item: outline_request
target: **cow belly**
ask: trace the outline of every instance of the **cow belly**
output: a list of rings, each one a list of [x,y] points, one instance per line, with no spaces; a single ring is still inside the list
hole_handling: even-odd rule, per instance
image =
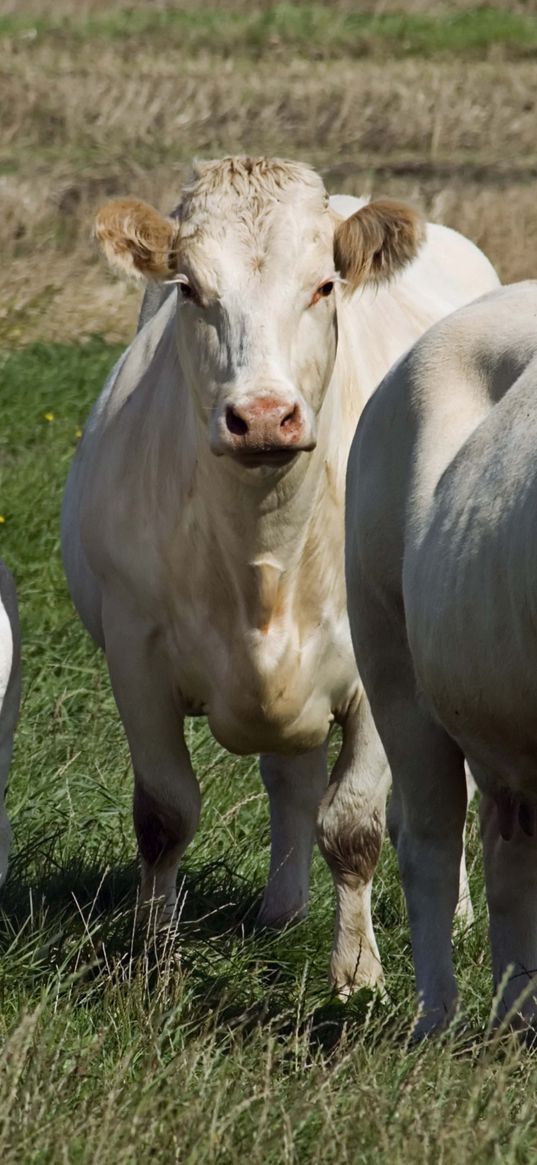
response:
[[[432,710],[449,733],[457,740],[471,763],[490,776],[491,788],[496,785],[535,794],[537,763],[537,729],[534,711],[537,707],[537,641],[531,618],[527,617],[529,602],[520,578],[502,568],[502,561],[489,557],[465,558],[463,551],[450,555],[441,543],[434,554],[421,555],[422,573],[415,575],[414,593],[406,596],[407,626],[419,686]]]
[[[439,719],[451,735],[457,740],[473,768],[487,774],[491,793],[497,785],[532,797],[536,794],[537,750],[537,732],[535,726],[535,710],[537,706],[537,692],[534,684],[520,682],[522,677],[503,673],[498,665],[491,678],[470,664],[464,677],[451,673],[448,683],[431,691],[431,703]],[[482,790],[484,786],[482,779],[479,783]]]

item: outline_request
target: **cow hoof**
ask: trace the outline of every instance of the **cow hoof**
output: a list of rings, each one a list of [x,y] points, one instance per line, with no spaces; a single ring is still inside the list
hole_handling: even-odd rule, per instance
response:
[[[178,922],[177,903],[163,897],[159,898],[149,897],[141,901],[139,909],[139,916],[145,925],[147,930],[155,931],[167,931]]]
[[[384,978],[378,980],[375,984],[363,982],[358,982],[346,984],[342,986],[334,986],[334,996],[340,1002],[345,1004],[355,999],[360,993],[369,994],[371,998],[371,1003],[380,1003],[385,1004],[388,1000],[388,996],[385,987]]]
[[[447,1023],[439,1021],[433,1023],[428,1020],[420,1020],[415,1025],[412,1031],[409,1044],[413,1047],[423,1043],[427,1040],[440,1036],[446,1029]]]
[[[341,1002],[346,1002],[359,991],[367,989],[382,998],[386,998],[383,970],[379,961],[373,954],[366,956],[363,950],[354,962],[343,964],[334,957],[331,964],[330,981],[335,995]]]
[[[254,927],[255,930],[270,930],[279,931],[284,930],[297,924],[305,919],[307,915],[307,906],[301,905],[284,911],[262,903],[255,920]]]
[[[412,1032],[411,1041],[412,1045],[417,1045],[427,1039],[439,1036],[449,1028],[457,1023],[457,1003],[456,1000],[449,1009],[433,1009],[427,1012],[422,1012],[415,1024]]]
[[[515,1039],[533,1053],[537,1050],[537,1020],[536,1016],[528,1017],[521,1013],[514,1013],[510,1012],[506,1018],[496,1017],[489,1036],[489,1042],[498,1048],[504,1042],[507,1046]]]

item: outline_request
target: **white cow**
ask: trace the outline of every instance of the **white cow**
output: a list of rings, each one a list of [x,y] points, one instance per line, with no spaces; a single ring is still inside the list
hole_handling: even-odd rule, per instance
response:
[[[456,902],[465,808],[464,757],[468,760],[482,794],[481,817],[495,987],[503,987],[500,1017],[514,1008],[518,1022],[535,1021],[537,1009],[537,529],[537,281],[498,289],[433,327],[388,374],[364,413],[348,460],[347,577],[350,621],[361,673],[392,770],[399,811],[395,837],[410,919],[417,983],[424,1010],[418,1031],[425,1035],[447,1021],[457,1002],[451,950],[451,925]]]
[[[473,245],[445,227],[426,227],[410,208],[385,200],[366,205],[346,197],[329,200],[320,178],[304,165],[263,159],[230,158],[201,165],[170,220],[134,199],[109,203],[99,213],[96,232],[113,266],[155,281],[174,280],[176,290],[147,321],[113,371],[88,424],[68,482],[63,515],[64,560],[72,596],[87,629],[106,652],[113,688],[129,742],[135,776],[134,819],[141,857],[143,898],[158,897],[173,911],[178,862],[197,828],[201,796],[182,732],[185,715],[205,714],[215,738],[233,753],[261,753],[260,768],[270,799],[272,846],[269,878],[259,917],[264,925],[278,925],[305,915],[317,812],[327,784],[326,749],[331,724],[340,723],[344,740],[319,817],[318,836],[335,881],[338,909],[331,978],[341,991],[379,979],[380,964],[370,916],[370,886],[382,839],[387,778],[385,761],[357,675],[346,612],[343,563],[343,493],[348,448],[363,404],[386,369],[432,321],[498,282],[491,265]]]
[[[5,564],[0,559],[0,887],[3,883],[7,873],[11,831],[4,803],[13,743],[13,739],[18,713],[20,697],[20,638],[15,587],[13,579]]]

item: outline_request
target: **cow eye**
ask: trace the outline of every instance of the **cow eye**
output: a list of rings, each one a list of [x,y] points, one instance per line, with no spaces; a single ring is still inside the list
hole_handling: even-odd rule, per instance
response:
[[[318,287],[311,300],[311,305],[316,303],[322,298],[327,298],[332,293],[334,286],[334,280],[327,280]]]
[[[199,304],[200,301],[197,293],[190,283],[181,281],[182,282],[178,282],[178,287],[183,300],[193,302]]]

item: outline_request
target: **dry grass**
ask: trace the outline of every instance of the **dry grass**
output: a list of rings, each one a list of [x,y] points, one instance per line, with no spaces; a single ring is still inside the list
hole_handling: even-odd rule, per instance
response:
[[[406,12],[410,14],[460,12],[471,8],[506,9],[505,0],[360,0],[359,11],[374,14]],[[54,0],[53,11],[56,17],[77,15],[79,19],[111,11],[111,0]],[[24,0],[23,6],[20,0],[0,0],[0,15],[20,15],[22,7],[25,14],[35,18],[51,15],[51,6],[43,0]],[[253,5],[250,0],[211,0],[211,7],[228,11],[243,11],[253,8],[268,10],[274,7],[275,0],[259,0]],[[183,10],[195,10],[199,8],[199,0],[151,0],[154,11],[163,12],[179,8]],[[510,0],[509,10],[523,15],[537,12],[537,0]],[[333,11],[344,12],[357,10],[356,0],[328,0]],[[114,0],[113,6],[116,11],[129,11],[142,5],[129,0]]]
[[[112,282],[97,260],[90,235],[95,208],[107,197],[129,192],[147,198],[165,211],[173,205],[192,157],[245,151],[292,156],[311,161],[322,171],[330,191],[389,192],[419,204],[434,218],[462,229],[486,250],[506,281],[531,276],[537,270],[537,164],[535,72],[533,64],[407,60],[386,64],[374,60],[308,61],[278,52],[255,63],[200,55],[187,59],[175,44],[164,53],[147,38],[135,54],[121,41],[7,37],[0,41],[0,105],[3,111],[3,143],[0,149],[0,243],[5,261],[0,276],[0,341],[12,345],[38,338],[66,340],[97,332],[114,341],[131,333],[139,294]],[[84,0],[77,15],[105,11],[104,0]],[[62,0],[54,14],[73,13],[73,0]],[[389,10],[394,5],[380,0],[367,6],[373,12]],[[404,10],[423,11],[423,0],[412,0]],[[27,3],[25,12],[40,15],[43,5]],[[21,11],[7,0],[0,12]],[[536,5],[520,3],[519,11],[534,12]],[[334,9],[348,9],[347,0],[339,0]],[[244,0],[233,0],[232,9],[244,8]]]

